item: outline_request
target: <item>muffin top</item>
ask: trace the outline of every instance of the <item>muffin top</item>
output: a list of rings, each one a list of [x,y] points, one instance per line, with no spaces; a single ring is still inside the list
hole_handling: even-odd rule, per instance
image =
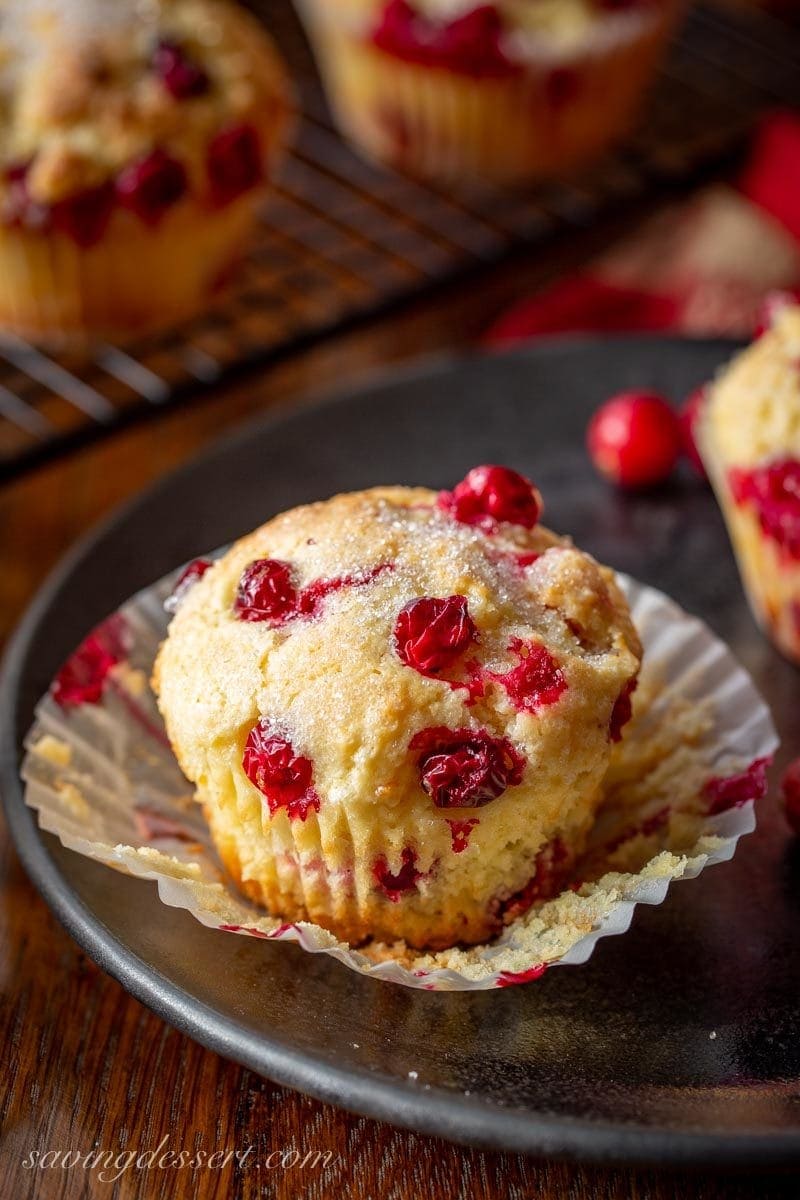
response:
[[[377,0],[329,0],[332,15],[338,20],[345,19],[355,26],[378,24],[379,44],[394,42],[397,50],[416,41],[422,54],[427,46],[432,56],[449,48],[456,55],[472,42],[485,44],[500,36],[502,51],[512,60],[539,52],[567,54],[583,48],[589,36],[594,40],[607,34],[613,37],[652,23],[670,6],[670,0],[628,0],[624,3],[615,3],[611,0],[492,0],[488,3],[477,0]],[[454,43],[438,45],[441,30],[452,31]]]
[[[221,131],[234,135],[245,124],[253,124],[262,133],[283,122],[286,88],[282,66],[266,34],[250,15],[224,0],[31,0],[3,5],[0,20],[0,163],[3,173],[0,198],[6,220],[18,200],[23,179],[28,216],[33,205],[49,206],[115,180],[126,165],[143,161],[155,151],[178,164],[198,190],[208,189],[209,146]],[[220,144],[216,150],[222,157],[231,147]]]
[[[273,815],[283,809],[292,820],[345,807],[352,818],[362,806],[380,806],[387,827],[414,814],[422,822],[446,809],[476,809],[522,787],[535,792],[538,766],[549,772],[572,747],[581,754],[589,742],[604,756],[627,718],[642,651],[624,599],[611,572],[539,524],[540,497],[526,479],[504,468],[478,467],[452,492],[438,494],[422,488],[378,488],[291,510],[244,538],[208,569],[195,567],[156,664],[154,682],[172,743],[184,772],[202,789],[222,757],[255,785]]]
[[[775,460],[800,460],[800,306],[788,305],[779,312],[770,328],[732,361],[711,387],[700,432],[701,440],[708,443],[712,454],[729,467],[749,468]]]

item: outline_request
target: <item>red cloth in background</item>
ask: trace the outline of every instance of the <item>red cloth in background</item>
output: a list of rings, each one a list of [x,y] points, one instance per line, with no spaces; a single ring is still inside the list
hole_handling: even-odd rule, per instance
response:
[[[486,339],[494,345],[561,332],[682,330],[691,334],[718,333],[750,334],[760,300],[768,290],[800,284],[800,116],[781,112],[767,117],[757,131],[737,190],[716,187],[685,203],[665,220],[659,217],[620,249],[614,249],[583,273],[563,280],[513,307],[492,325]]]
[[[767,119],[762,125],[755,140],[746,166],[741,175],[739,188],[743,195],[760,209],[772,215],[800,244],[800,119],[796,115],[780,113]]]

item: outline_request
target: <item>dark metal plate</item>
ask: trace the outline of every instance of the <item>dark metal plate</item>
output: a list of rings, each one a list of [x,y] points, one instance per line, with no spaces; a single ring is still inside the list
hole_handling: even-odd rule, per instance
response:
[[[219,935],[160,903],[153,885],[110,873],[40,834],[23,802],[17,775],[20,742],[39,696],[62,659],[90,627],[130,594],[185,559],[231,539],[283,508],[338,491],[383,482],[449,485],[478,461],[502,461],[533,474],[545,494],[548,521],[606,561],[669,593],[729,641],[770,702],[785,745],[781,760],[800,752],[799,675],[760,638],[746,609],[720,517],[709,491],[688,475],[660,493],[633,499],[614,494],[595,479],[582,448],[587,413],[610,392],[626,386],[654,386],[677,398],[708,377],[732,350],[728,343],[648,339],[559,342],[511,355],[431,364],[283,421],[252,425],[140,498],[75,550],[38,595],[8,652],[2,686],[2,785],[12,832],[32,878],[76,940],[138,998],[199,1041],[285,1084],[348,1107],[449,1138],[541,1154],[635,1162],[787,1165],[800,1160],[800,850],[789,838],[773,798],[763,802],[758,833],[742,842],[735,860],[674,889],[660,908],[639,910],[629,935],[603,940],[588,965],[551,972],[534,985],[478,994],[429,994],[365,980],[332,961],[290,947]]]

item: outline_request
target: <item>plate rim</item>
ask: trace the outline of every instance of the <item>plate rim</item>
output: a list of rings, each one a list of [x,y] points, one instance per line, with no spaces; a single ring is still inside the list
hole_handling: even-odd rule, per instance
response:
[[[367,395],[380,404],[380,394],[398,384],[462,369],[471,362],[505,358],[530,358],[588,351],[609,344],[650,343],[663,350],[665,345],[699,344],[729,352],[739,343],[729,338],[691,338],[640,334],[609,337],[563,336],[520,347],[466,353],[426,355],[398,368],[379,369],[324,394],[318,402],[262,413],[236,426],[114,509],[90,529],[63,555],[38,589],[9,640],[0,668],[0,789],[11,837],[27,874],[61,924],[97,965],[164,1021],[207,1048],[279,1083],[356,1113],[422,1133],[481,1148],[608,1165],[778,1168],[797,1165],[800,1155],[800,1128],[766,1133],[742,1130],[710,1132],[533,1113],[439,1088],[425,1089],[374,1072],[338,1067],[311,1052],[292,1049],[271,1038],[251,1033],[170,982],[109,933],[60,873],[48,850],[51,836],[40,831],[33,812],[24,804],[16,729],[19,690],[25,662],[39,632],[40,620],[52,597],[113,528],[161,490],[258,433],[312,420],[318,412],[348,399],[355,402]]]

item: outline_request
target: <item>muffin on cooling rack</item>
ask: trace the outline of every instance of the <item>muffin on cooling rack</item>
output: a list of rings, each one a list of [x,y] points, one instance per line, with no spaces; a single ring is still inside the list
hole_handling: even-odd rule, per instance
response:
[[[784,654],[800,664],[800,306],[788,303],[775,314],[773,324],[746,350],[738,355],[708,390],[697,428],[699,447],[723,511],[750,603],[758,621]]]
[[[450,493],[398,487],[349,494],[287,512],[241,540],[209,569],[190,571],[155,668],[154,683],[175,753],[202,803],[220,856],[246,895],[287,920],[312,920],[352,944],[372,938],[434,948],[484,941],[539,900],[558,893],[592,823],[613,742],[619,739],[630,712],[642,649],[613,573],[539,524],[540,499],[531,482],[507,468],[479,467]]]
[[[4,6],[0,15],[0,86],[3,115],[0,143],[0,325],[33,338],[118,336],[168,324],[196,312],[241,251],[285,135],[289,106],[286,74],[268,37],[250,15],[223,0],[33,0]]]
[[[629,130],[643,92],[681,6],[680,0],[377,0],[298,0],[340,125],[356,145],[373,158],[422,176],[445,181],[467,177],[501,185],[552,177],[596,156]]]

